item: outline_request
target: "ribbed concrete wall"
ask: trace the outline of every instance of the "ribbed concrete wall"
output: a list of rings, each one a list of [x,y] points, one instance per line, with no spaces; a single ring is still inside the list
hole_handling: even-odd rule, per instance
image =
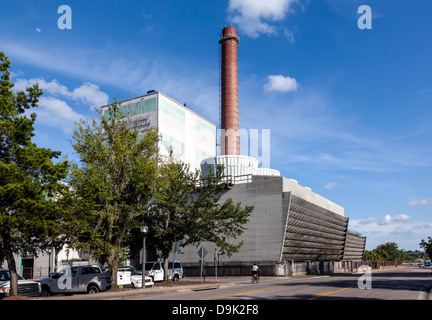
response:
[[[298,197],[291,195],[290,200],[289,215],[283,250],[283,260],[309,261],[337,261],[342,259],[348,225],[348,219],[328,210],[318,206]]]
[[[287,189],[286,178],[274,176],[252,176],[252,182],[234,185],[232,189],[227,190],[221,201],[230,197],[236,202],[240,202],[244,205],[254,205],[255,208],[251,215],[245,231],[235,242],[243,240],[244,244],[240,251],[230,257],[220,256],[219,260],[220,266],[224,263],[239,264],[258,262],[273,263],[282,263],[286,261],[340,261],[345,257],[350,258],[350,254],[344,255],[344,250],[355,252],[356,245],[351,245],[353,239],[350,235],[347,243],[348,218],[343,216],[343,208],[309,190],[302,191],[301,185],[291,186],[293,191],[285,192]],[[185,252],[178,258],[187,263],[197,262],[199,258],[197,252],[199,247],[189,246],[181,251]],[[206,262],[213,262],[215,245],[208,243],[202,243],[208,252]],[[300,198],[305,193],[308,200]],[[327,208],[334,208],[333,212]]]
[[[362,237],[359,235],[349,232],[348,231],[346,240],[344,253],[343,260],[356,261],[358,261],[363,260],[364,256],[365,247],[366,241],[366,237]]]

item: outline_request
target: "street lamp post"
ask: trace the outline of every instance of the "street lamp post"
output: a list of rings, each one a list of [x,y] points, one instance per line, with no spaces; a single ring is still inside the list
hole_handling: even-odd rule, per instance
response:
[[[146,226],[144,226],[140,228],[141,232],[143,235],[143,245],[142,262],[142,288],[145,289],[145,274],[146,256],[146,236],[149,230],[148,226],[144,225]]]

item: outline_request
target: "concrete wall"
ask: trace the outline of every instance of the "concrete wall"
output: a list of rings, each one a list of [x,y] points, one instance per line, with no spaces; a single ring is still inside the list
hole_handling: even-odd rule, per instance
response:
[[[346,260],[351,260],[355,261],[362,260],[364,257],[365,246],[366,242],[366,238],[354,233],[348,232],[347,235],[345,246],[344,255],[343,259]]]
[[[243,270],[254,262],[263,263],[276,274],[280,272],[286,274],[306,272],[302,271],[285,270],[288,262],[295,261],[297,269],[302,270],[303,263],[309,263],[307,272],[313,272],[314,264],[310,265],[310,261],[341,261],[344,257],[344,252],[348,228],[348,218],[344,217],[344,209],[340,206],[287,178],[274,176],[252,176],[252,182],[234,185],[221,199],[221,201],[229,197],[243,205],[254,205],[255,207],[246,226],[246,231],[234,242],[245,241],[239,252],[234,254],[230,257],[222,256],[216,256],[219,266],[224,268],[225,272],[233,272]],[[198,246],[187,246],[178,257],[183,263],[190,264],[198,263],[199,259],[197,252],[201,245],[209,252],[205,259],[207,263],[214,264],[215,254],[215,246],[210,243],[204,243]],[[319,270],[329,269],[324,265]]]
[[[73,249],[68,249],[67,246],[58,253],[57,260],[57,268],[56,270],[55,255],[55,250],[53,249],[47,252],[38,252],[37,256],[32,255],[24,256],[14,254],[15,261],[18,274],[27,279],[41,279],[48,276],[52,272],[58,271],[70,264],[76,265],[78,263],[84,264],[95,263],[94,259],[89,262],[88,260],[83,260],[79,252]],[[4,259],[2,267],[8,268],[6,261]]]
[[[233,254],[231,257],[223,256],[219,256],[219,263],[240,262],[272,261],[276,262],[280,260],[287,218],[287,200],[282,193],[282,182],[281,177],[277,177],[266,179],[257,179],[253,177],[253,182],[245,184],[236,184],[221,198],[221,202],[230,197],[236,202],[241,202],[243,206],[248,205],[254,205],[255,207],[246,226],[246,230],[238,239],[233,241],[237,243],[243,239],[244,244],[238,253]],[[198,262],[199,258],[197,252],[200,247],[189,246],[181,250],[185,253],[178,256],[181,261],[188,262]],[[209,253],[205,260],[209,261],[214,261],[215,246],[210,243],[203,243],[203,245]]]
[[[269,262],[264,261],[260,262],[258,262],[262,276],[295,276],[314,275],[338,273],[349,272],[357,272],[365,262],[363,261],[283,261],[279,263]],[[216,276],[220,277],[225,276],[247,276],[251,275],[251,264],[238,262],[239,263],[220,263],[217,267],[217,271],[214,262],[207,262],[204,266],[203,271],[203,275],[208,276]],[[186,277],[200,277],[200,269],[198,264],[188,263],[183,263],[184,275]],[[379,266],[374,266],[374,268],[384,268]],[[389,263],[389,267],[395,265]]]
[[[160,92],[158,94],[158,126],[162,139],[159,145],[160,154],[164,155],[168,155],[168,148],[171,147],[178,159],[191,165],[192,169],[200,169],[200,164],[202,159],[216,155],[216,126],[179,103]]]
[[[348,226],[348,219],[324,208],[296,196],[291,195],[290,199],[289,214],[283,252],[283,260],[310,261],[333,261],[342,260]]]
[[[121,102],[120,111],[124,117],[126,117],[130,123],[132,127],[136,127],[141,134],[148,130],[157,126],[158,122],[158,114],[157,109],[158,101],[156,93],[150,95],[142,96],[127,100]],[[107,111],[107,105],[102,107],[103,116],[108,119],[110,115]]]

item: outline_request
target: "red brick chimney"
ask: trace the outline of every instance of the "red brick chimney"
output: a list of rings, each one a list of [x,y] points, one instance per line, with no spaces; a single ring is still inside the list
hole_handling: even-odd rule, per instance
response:
[[[225,149],[221,148],[221,154],[226,155],[239,155],[240,153],[239,135],[238,86],[237,46],[240,40],[234,27],[225,27],[220,35],[219,44],[221,44],[221,125],[221,129],[225,129]]]

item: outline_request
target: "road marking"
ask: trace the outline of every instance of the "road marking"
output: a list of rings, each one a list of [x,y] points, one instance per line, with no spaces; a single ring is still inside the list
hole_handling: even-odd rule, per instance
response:
[[[219,299],[219,298],[231,296],[245,295],[247,294],[261,292],[270,290],[281,289],[280,287],[274,287],[272,288],[262,289],[258,290],[250,291],[239,293],[230,294],[218,296],[207,298],[199,299],[202,300]]]
[[[315,295],[314,297],[307,299],[308,300],[313,300],[321,297],[326,296],[343,291],[353,288],[351,287],[346,287],[348,288],[344,288],[336,291],[329,291]]]

